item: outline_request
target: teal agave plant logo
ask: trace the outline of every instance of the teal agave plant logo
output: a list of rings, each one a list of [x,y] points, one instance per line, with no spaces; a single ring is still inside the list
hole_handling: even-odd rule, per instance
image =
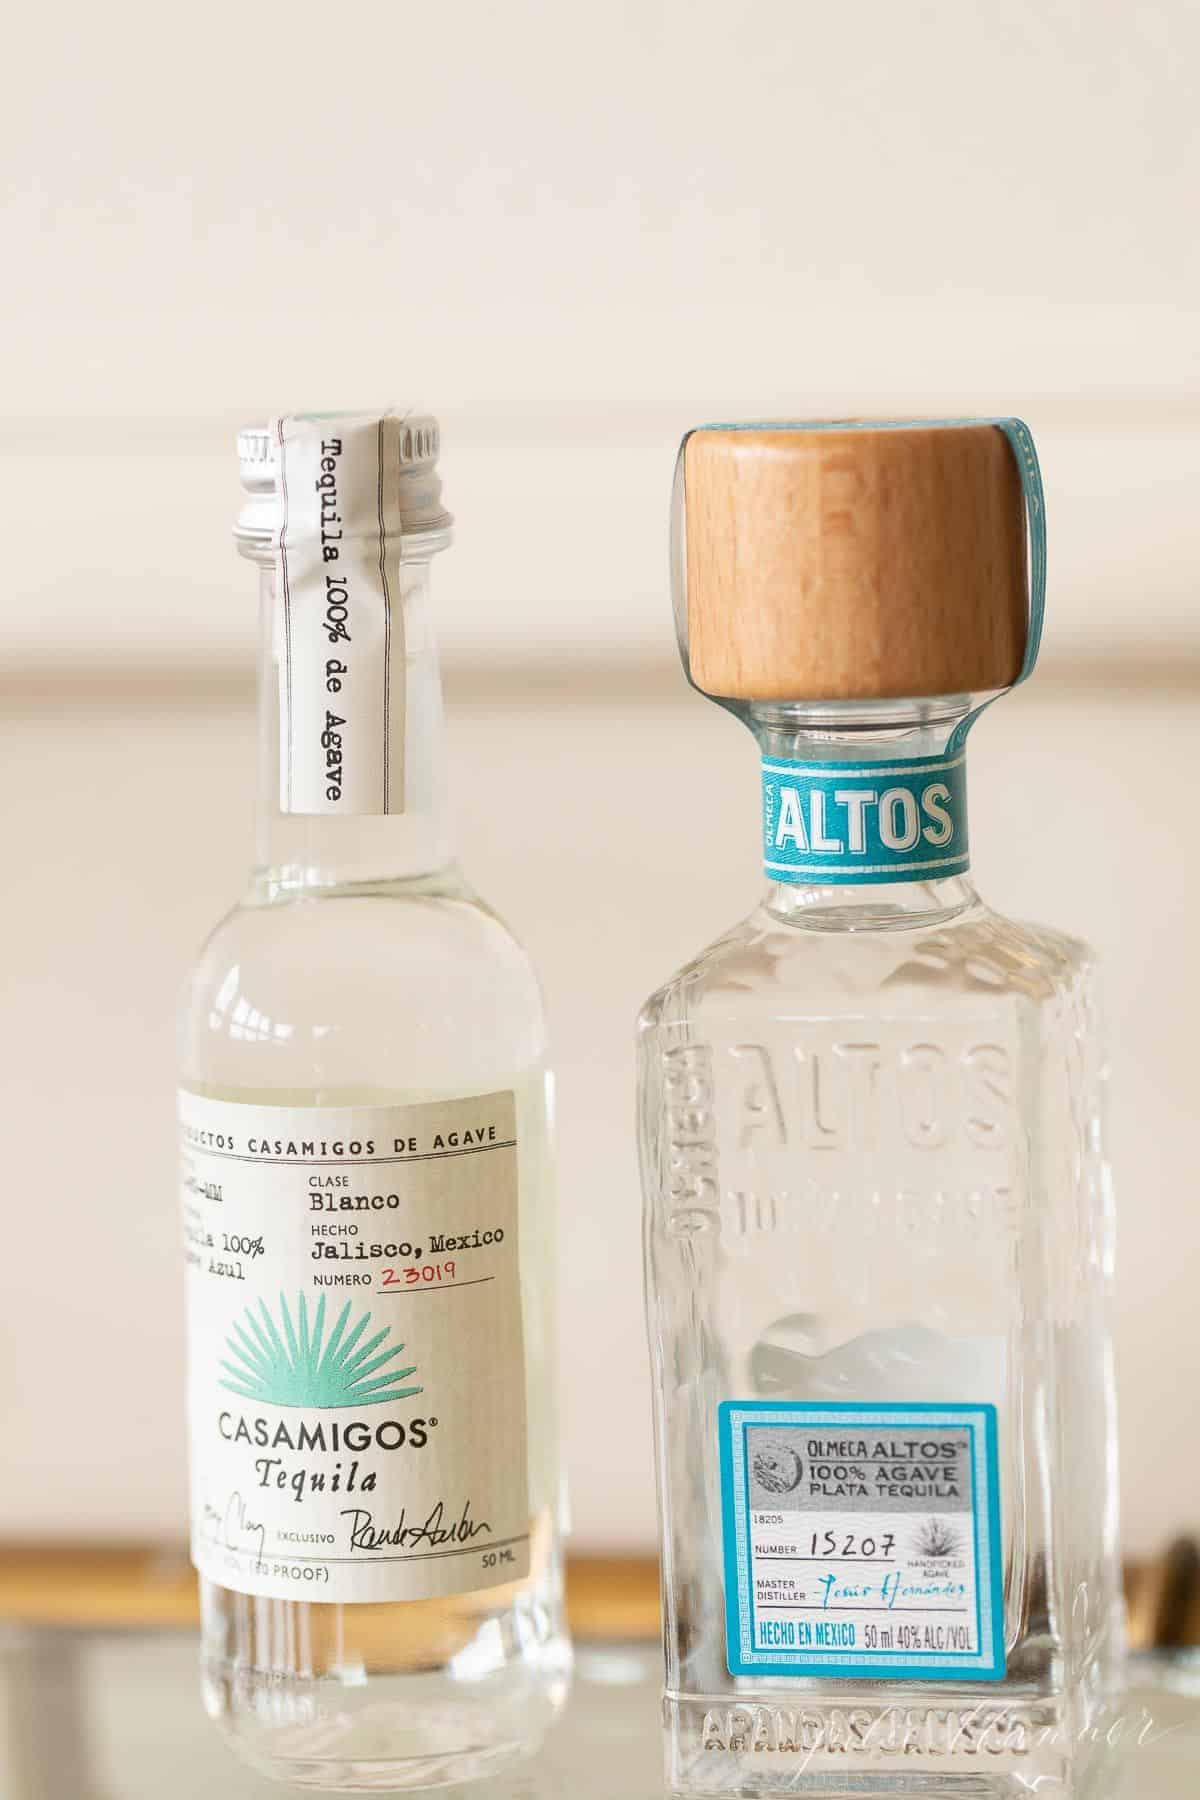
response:
[[[222,1360],[220,1366],[227,1372],[220,1385],[244,1397],[281,1406],[325,1408],[374,1405],[403,1399],[422,1392],[420,1385],[402,1385],[417,1367],[385,1368],[403,1353],[403,1343],[381,1348],[392,1334],[388,1326],[363,1339],[372,1315],[364,1312],[350,1328],[351,1304],[348,1300],[325,1340],[326,1300],[322,1295],[310,1324],[307,1300],[303,1292],[297,1296],[295,1320],[283,1293],[279,1294],[278,1323],[263,1300],[245,1310],[241,1321],[234,1324],[225,1344],[234,1361]]]

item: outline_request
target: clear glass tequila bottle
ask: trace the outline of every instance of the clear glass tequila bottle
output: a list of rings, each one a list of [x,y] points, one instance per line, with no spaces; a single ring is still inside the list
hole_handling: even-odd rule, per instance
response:
[[[1002,432],[983,426],[703,431],[684,442],[680,634],[692,680],[744,718],[763,750],[765,896],[751,916],[686,965],[648,1002],[640,1021],[640,1131],[663,1560],[668,1784],[676,1794],[896,1793],[996,1796],[1072,1792],[1085,1731],[1120,1644],[1109,1301],[1113,1225],[1100,1129],[1102,1081],[1092,957],[1073,939],[998,917],[969,881],[962,746],[975,699],[1014,681],[1024,646],[1023,520],[1016,466]],[[888,632],[901,618],[894,656],[913,699],[889,696]]]
[[[570,1659],[562,1604],[557,1446],[551,1088],[540,994],[526,955],[460,875],[446,833],[439,673],[426,602],[431,558],[450,541],[436,473],[437,427],[431,419],[356,416],[287,419],[238,440],[246,500],[239,547],[260,568],[261,624],[258,851],[247,894],[208,939],[184,988],[181,1028],[182,1168],[188,1279],[193,1555],[202,1576],[204,1702],[243,1756],[268,1774],[301,1785],[358,1790],[435,1786],[482,1775],[535,1747],[566,1696]]]

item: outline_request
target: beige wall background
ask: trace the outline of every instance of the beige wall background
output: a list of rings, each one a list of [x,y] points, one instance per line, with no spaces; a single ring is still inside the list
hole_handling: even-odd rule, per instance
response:
[[[1127,1541],[1137,1551],[1200,1519],[1195,1023],[1200,1004],[1194,785],[1200,748],[1200,350],[1196,333],[1199,13],[1192,5],[950,0],[945,4],[470,4],[380,5],[26,10],[11,29],[0,145],[8,178],[0,210],[0,483],[7,581],[1,620],[4,1253],[0,1258],[0,1533],[176,1538],[184,1520],[181,1350],[171,1087],[173,990],[197,940],[237,893],[250,847],[253,597],[231,547],[235,424],[276,410],[417,402],[441,413],[458,543],[437,569],[457,812],[467,868],[531,946],[546,981],[561,1073],[566,1437],[579,1542],[648,1546],[653,1520],[631,1100],[631,1021],[645,992],[756,899],[755,753],[732,722],[688,695],[672,663],[664,525],[674,447],[684,426],[715,416],[1021,412],[1042,445],[1051,532],[1051,606],[1043,675],[992,713],[973,738],[972,806],[979,884],[996,906],[1078,930],[1106,954],[1114,1035],[1113,1152],[1122,1219],[1118,1327]]]

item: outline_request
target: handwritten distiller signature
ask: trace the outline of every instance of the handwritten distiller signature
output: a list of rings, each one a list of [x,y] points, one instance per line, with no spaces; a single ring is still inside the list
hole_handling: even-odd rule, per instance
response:
[[[456,1518],[439,1499],[423,1521],[410,1523],[404,1507],[395,1523],[377,1525],[370,1511],[362,1508],[343,1509],[342,1516],[350,1521],[350,1546],[352,1550],[372,1552],[387,1548],[421,1551],[455,1548],[470,1544],[481,1534],[493,1535],[493,1528],[489,1522],[472,1518],[469,1497]]]

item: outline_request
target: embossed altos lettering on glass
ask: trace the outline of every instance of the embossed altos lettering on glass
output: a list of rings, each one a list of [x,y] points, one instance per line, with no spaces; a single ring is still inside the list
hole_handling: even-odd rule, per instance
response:
[[[965,779],[966,733],[984,702],[1030,671],[1041,618],[1041,502],[1031,444],[1020,426],[948,425],[709,428],[686,439],[678,473],[675,552],[679,634],[691,680],[752,728],[762,751],[764,896],[757,908],[655,993],[639,1021],[640,1127],[665,1595],[667,1775],[677,1794],[914,1792],[1006,1798],[1076,1790],[1091,1717],[1111,1672],[1120,1637],[1110,1353],[1111,1209],[1100,1131],[1102,1079],[1092,958],[1074,939],[999,917],[970,882]],[[1029,598],[1023,493],[1036,552]]]
[[[462,878],[446,828],[439,677],[426,597],[432,558],[451,538],[436,468],[438,433],[433,419],[392,413],[288,418],[241,436],[241,548],[260,568],[259,852],[246,896],[210,936],[184,988],[181,1041],[181,1208],[187,1270],[192,1553],[201,1581],[204,1701],[241,1755],[269,1775],[310,1787],[379,1791],[447,1784],[487,1774],[533,1749],[565,1699],[570,1659],[562,1601],[554,1298],[555,1224],[545,1032],[537,983],[525,954]]]

